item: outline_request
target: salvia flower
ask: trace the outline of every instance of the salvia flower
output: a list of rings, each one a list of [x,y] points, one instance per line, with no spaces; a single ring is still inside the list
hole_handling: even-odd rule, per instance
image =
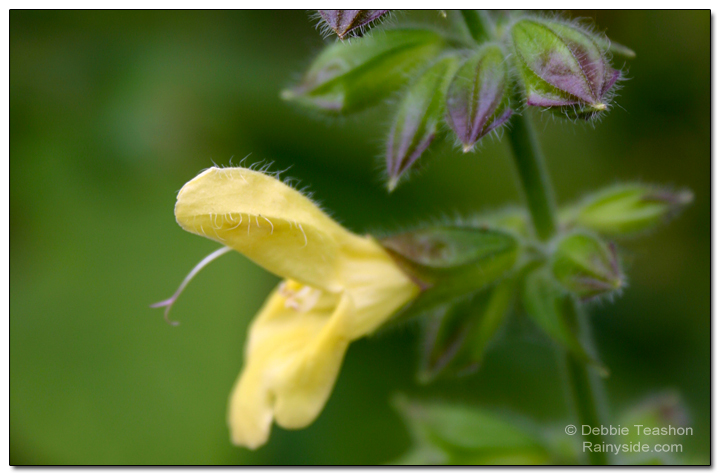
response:
[[[327,25],[341,40],[352,36],[359,35],[374,22],[378,21],[390,11],[388,10],[318,10],[319,15],[323,21],[322,25]]]
[[[502,49],[496,45],[488,45],[466,61],[456,74],[449,87],[446,99],[447,121],[462,143],[464,152],[470,151],[475,143],[485,135],[506,123],[513,112],[510,106],[512,87]]]
[[[212,167],[189,182],[179,192],[175,209],[176,220],[184,230],[212,239],[243,254],[261,266],[285,279],[270,296],[251,325],[246,345],[244,367],[230,397],[228,419],[232,442],[253,449],[267,442],[273,420],[286,429],[306,427],[317,417],[327,400],[337,377],[342,360],[350,342],[371,333],[417,295],[419,289],[398,267],[395,262],[374,239],[353,234],[339,225],[304,195],[271,176],[244,168],[218,168]]]
[[[588,119],[608,109],[612,89],[620,76],[620,72],[612,68],[607,52],[610,46],[609,42],[587,32],[573,24],[557,21],[534,19],[522,19],[514,24],[511,29],[511,36],[515,54],[517,68],[524,87],[528,106],[546,108],[572,118]]]

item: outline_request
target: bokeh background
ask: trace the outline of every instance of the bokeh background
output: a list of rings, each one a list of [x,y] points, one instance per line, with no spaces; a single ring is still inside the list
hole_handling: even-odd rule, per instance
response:
[[[490,350],[484,368],[472,377],[419,387],[414,380],[418,352],[417,329],[411,325],[352,344],[329,404],[314,425],[300,432],[274,428],[269,444],[254,452],[231,446],[225,424],[226,399],[240,368],[247,325],[278,279],[236,254],[229,254],[201,273],[178,301],[172,316],[183,324],[172,328],[150,304],[170,295],[188,271],[217,244],[182,231],[172,217],[176,191],[202,169],[250,155],[248,163],[269,159],[309,186],[318,200],[349,228],[358,231],[395,229],[454,213],[468,213],[520,201],[506,141],[486,141],[479,154],[463,155],[448,142],[427,159],[424,172],[389,196],[384,189],[379,159],[388,121],[387,106],[338,123],[311,117],[280,100],[278,92],[295,78],[323,44],[307,12],[241,12],[25,11],[10,11],[11,142],[10,221],[11,305],[10,426],[11,464],[378,464],[396,458],[410,446],[409,434],[388,402],[393,394],[463,403],[524,414],[543,424],[571,422],[551,344],[522,317],[512,317]],[[567,203],[589,191],[618,181],[636,180],[692,188],[697,200],[680,218],[651,236],[622,243],[630,285],[620,298],[590,308],[600,355],[613,373],[606,382],[611,415],[663,389],[676,389],[685,401],[695,435],[684,439],[684,460],[705,464],[709,461],[710,402],[710,12],[654,11],[567,12],[569,16],[591,18],[612,38],[635,49],[638,58],[626,63],[627,77],[614,111],[595,127],[537,116],[558,200]]]

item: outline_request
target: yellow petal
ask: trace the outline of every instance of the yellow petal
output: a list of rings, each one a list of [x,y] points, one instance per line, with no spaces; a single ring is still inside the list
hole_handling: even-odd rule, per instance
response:
[[[254,449],[267,441],[273,421],[286,428],[300,428],[308,425],[316,418],[328,399],[349,343],[375,330],[418,293],[419,289],[399,268],[383,248],[371,238],[357,236],[336,223],[306,197],[273,177],[243,168],[211,168],[187,183],[179,193],[175,211],[178,223],[186,230],[210,238],[242,253],[270,271],[287,279],[270,297],[251,326],[246,347],[244,368],[231,394],[228,420],[233,442]]]
[[[354,311],[345,315],[343,319],[336,324],[337,330],[350,339],[354,340],[371,333],[387,321],[404,305],[417,296],[420,290],[397,265],[384,249],[373,238],[362,238],[362,242],[355,241],[352,252],[345,250],[340,268],[341,279],[347,293],[351,295],[354,307]]]
[[[360,238],[347,231],[329,217],[316,205],[302,194],[271,176],[244,168],[217,168],[213,167],[200,174],[184,186],[178,195],[175,211],[177,221],[183,229],[209,238],[235,249],[271,272],[319,288],[337,292],[342,289],[337,270],[341,247],[353,247],[353,242]]]
[[[245,366],[231,395],[228,419],[233,443],[251,448],[255,448],[265,443],[269,435],[273,418],[284,428],[297,428],[307,426],[316,418],[328,399],[350,340],[336,333],[334,323],[353,308],[348,296],[332,294],[312,295],[318,291],[294,282],[281,284],[268,300],[251,327],[246,353]]]

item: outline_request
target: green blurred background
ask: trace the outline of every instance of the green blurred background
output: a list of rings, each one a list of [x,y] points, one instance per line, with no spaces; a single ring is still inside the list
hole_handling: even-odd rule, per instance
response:
[[[12,464],[380,464],[401,455],[411,440],[388,400],[398,391],[422,399],[455,401],[529,415],[540,423],[571,421],[551,344],[523,318],[512,317],[491,349],[484,367],[476,376],[419,387],[413,382],[418,352],[418,330],[411,325],[352,344],[328,405],[313,426],[297,432],[274,428],[270,443],[254,452],[231,446],[225,423],[226,400],[241,366],[246,326],[278,279],[236,254],[227,255],[200,274],[176,304],[172,316],[183,324],[172,328],[150,304],[170,295],[188,271],[218,245],[182,231],[172,217],[176,191],[202,169],[250,155],[249,163],[267,158],[312,189],[317,200],[354,231],[396,229],[444,215],[490,209],[519,199],[506,141],[486,141],[478,154],[463,155],[448,142],[427,159],[424,172],[389,196],[384,190],[380,161],[389,108],[382,108],[338,123],[311,117],[279,100],[278,92],[293,81],[323,44],[307,12],[92,12],[14,11],[10,12],[11,188],[10,227],[11,297],[10,428]],[[686,401],[695,435],[683,440],[685,460],[708,463],[710,447],[710,12],[606,11],[568,13],[593,19],[612,38],[635,49],[638,58],[627,63],[628,76],[612,114],[594,127],[537,116],[559,202],[574,200],[590,190],[627,179],[692,188],[697,200],[681,217],[652,236],[622,243],[630,285],[619,299],[590,307],[600,355],[613,373],[606,383],[612,414],[662,389],[676,388]]]

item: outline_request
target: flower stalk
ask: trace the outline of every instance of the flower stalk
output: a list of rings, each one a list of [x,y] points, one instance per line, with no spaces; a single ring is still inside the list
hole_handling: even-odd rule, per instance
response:
[[[523,193],[530,212],[537,237],[544,242],[550,239],[557,233],[557,220],[553,195],[549,178],[545,168],[544,158],[532,124],[530,114],[515,117],[508,134]],[[600,427],[600,418],[598,408],[598,387],[594,385],[588,364],[573,353],[565,351],[567,380],[577,415],[580,431],[583,425]],[[573,306],[574,310],[567,315],[574,320],[568,323],[581,330],[586,330],[586,322],[579,306]],[[591,465],[608,465],[607,453],[601,452],[590,452],[588,459]],[[591,435],[584,436],[586,441],[594,444],[599,443],[598,436]],[[589,339],[589,332],[584,331],[584,338]]]
[[[549,179],[545,168],[543,155],[528,113],[515,117],[508,132],[509,139],[525,200],[531,215],[537,237],[542,241],[546,241],[554,235],[557,229],[557,224],[554,200]]]
[[[582,435],[582,426],[600,427],[601,421],[599,407],[599,384],[594,384],[593,377],[587,364],[567,351],[565,355],[568,385],[575,408],[579,425],[578,429]],[[610,465],[607,453],[603,451],[588,451],[588,460],[591,465]],[[586,330],[585,313],[577,306],[574,315],[580,327]],[[602,436],[590,434],[583,436],[586,442],[590,442],[593,446],[597,444],[602,444]],[[585,330],[587,340],[588,335]]]

